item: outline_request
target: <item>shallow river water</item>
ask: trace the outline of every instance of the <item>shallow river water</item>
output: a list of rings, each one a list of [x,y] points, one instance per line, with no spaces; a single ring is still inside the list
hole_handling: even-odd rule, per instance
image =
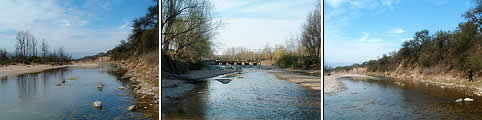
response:
[[[321,118],[321,106],[320,91],[311,90],[286,80],[282,80],[264,70],[244,70],[240,77],[234,77],[231,82],[225,84],[215,80],[217,78],[212,78],[200,84],[194,91],[182,98],[182,103],[178,104],[162,105],[162,117],[168,119],[224,119],[228,120],[237,119],[300,119],[304,120]]]
[[[379,79],[375,80],[354,80],[351,78],[340,78],[339,80],[345,84],[346,89],[343,91],[331,94],[325,94],[324,99],[324,118],[332,120],[341,119],[406,119],[410,120],[415,119],[482,119],[482,97],[478,97],[467,94],[470,91],[452,88],[429,85],[421,82],[408,82]],[[460,103],[454,101],[457,99],[462,98],[463,97],[468,97],[476,100],[473,102],[468,102]],[[357,92],[356,94],[352,94],[352,92]]]
[[[58,69],[48,70],[43,72],[20,75],[14,77],[10,77],[6,79],[0,79],[0,120],[46,120],[69,119],[150,119],[144,118],[142,112],[131,112],[125,109],[134,103],[135,99],[131,94],[129,89],[119,90],[118,87],[121,86],[128,88],[128,82],[119,78],[102,68],[94,69],[78,69],[67,68],[63,69]],[[93,108],[92,103],[98,100],[101,101],[103,106],[102,109]],[[96,87],[99,82],[103,82],[105,86],[101,90]],[[55,86],[58,82],[67,78],[66,82],[60,86]]]

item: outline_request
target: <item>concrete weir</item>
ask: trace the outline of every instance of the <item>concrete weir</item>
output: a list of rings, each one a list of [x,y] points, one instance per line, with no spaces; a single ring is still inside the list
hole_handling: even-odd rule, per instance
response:
[[[253,65],[253,66],[257,65],[261,65],[261,61],[257,61],[245,60],[205,60],[205,62],[211,65]]]

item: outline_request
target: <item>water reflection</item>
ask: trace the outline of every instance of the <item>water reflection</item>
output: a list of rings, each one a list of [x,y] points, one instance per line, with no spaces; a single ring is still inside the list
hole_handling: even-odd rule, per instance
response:
[[[228,84],[224,84],[216,80],[218,78],[213,78],[204,83],[201,83],[198,88],[181,99],[181,104],[163,104],[163,118],[172,119],[319,119],[321,116],[320,105],[321,107],[320,91],[309,90],[294,83],[284,80],[280,80],[272,74],[262,71],[254,71],[241,74],[242,78],[236,77]]]
[[[126,111],[126,108],[136,102],[130,89],[118,90],[117,87],[122,86],[128,88],[128,81],[120,79],[115,75],[105,72],[100,72],[105,70],[101,68],[95,69],[76,69],[66,68],[64,69],[54,69],[41,72],[21,75],[0,80],[0,113],[0,120],[31,119],[41,120],[62,119],[150,119],[145,117],[142,110],[135,112]],[[102,110],[97,109],[92,106],[92,102],[97,100],[102,101],[103,105]],[[68,80],[60,86],[56,86],[55,84],[67,78],[79,78],[75,80]],[[96,88],[98,82],[103,82],[105,86],[100,90]],[[13,113],[23,113],[21,114],[11,114]]]
[[[482,117],[482,101],[479,101],[482,97],[468,95],[466,89],[443,88],[441,87],[414,81],[388,80],[379,79],[377,80],[353,80],[349,77],[340,79],[348,89],[344,91],[333,94],[325,94],[324,105],[324,114],[325,119],[478,119]],[[456,103],[455,100],[464,97],[469,97],[477,100],[468,104],[462,103]],[[351,94],[351,92],[358,92],[358,94]]]

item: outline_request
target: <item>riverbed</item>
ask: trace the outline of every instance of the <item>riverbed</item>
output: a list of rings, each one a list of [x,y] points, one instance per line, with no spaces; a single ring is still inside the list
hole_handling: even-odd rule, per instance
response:
[[[463,89],[449,88],[444,86],[432,85],[426,83],[414,81],[392,80],[388,80],[380,78],[374,79],[360,79],[348,77],[340,78],[339,79],[346,87],[344,91],[324,95],[324,118],[327,119],[478,119],[482,118],[482,97],[475,96],[471,94],[471,90]],[[472,102],[454,102],[458,99],[467,97],[476,100]]]
[[[125,109],[136,102],[133,94],[129,88],[129,84],[128,80],[122,80],[120,77],[113,74],[106,68],[86,69],[80,69],[66,68],[46,70],[42,72],[17,75],[17,76],[0,79],[0,119],[5,120],[35,119],[36,120],[71,119],[151,119],[143,114],[142,109],[134,112],[129,111]],[[96,101],[102,101],[102,108],[96,108],[91,105]],[[100,81],[105,86],[100,89],[96,87]],[[67,81],[59,86],[55,85],[62,80]],[[121,86],[127,89],[117,89]]]
[[[286,80],[283,80],[268,72],[276,72],[276,71],[253,69],[243,69],[239,76],[229,77],[230,81],[219,81],[216,79],[227,79],[226,76],[221,76],[205,79],[204,82],[196,83],[197,87],[191,92],[180,98],[181,103],[175,104],[162,104],[162,118],[167,119],[321,119],[321,91],[311,90],[307,88]]]

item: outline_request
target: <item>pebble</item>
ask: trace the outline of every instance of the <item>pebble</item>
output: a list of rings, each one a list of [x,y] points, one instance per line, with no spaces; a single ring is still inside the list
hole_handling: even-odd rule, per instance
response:
[[[128,107],[127,110],[132,111],[134,110],[136,106],[134,105],[132,105]]]
[[[95,101],[93,104],[94,107],[98,108],[102,107],[102,102],[98,101]]]

